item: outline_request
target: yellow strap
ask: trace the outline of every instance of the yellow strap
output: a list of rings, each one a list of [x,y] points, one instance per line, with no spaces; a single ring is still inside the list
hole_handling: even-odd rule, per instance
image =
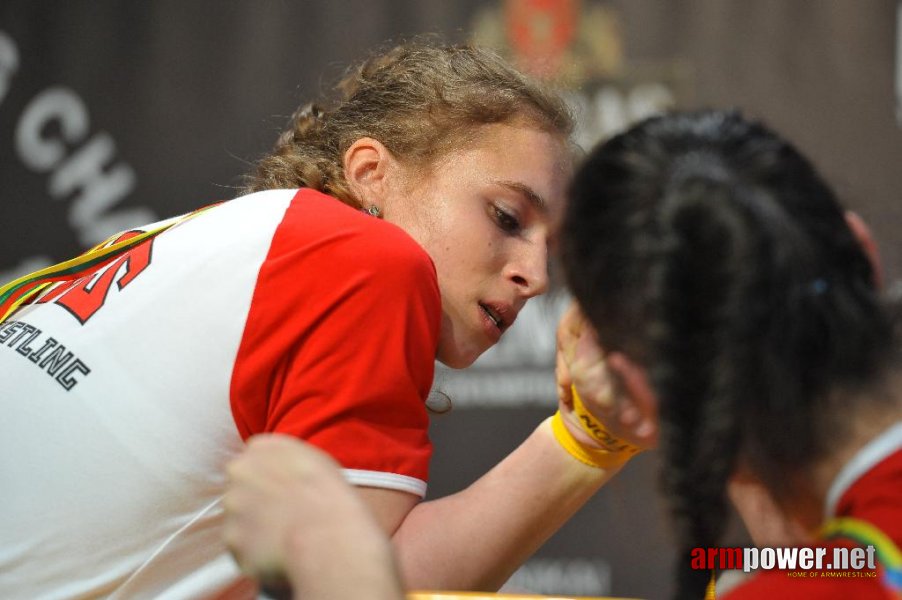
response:
[[[576,390],[575,386],[571,386],[573,401],[573,409],[579,420],[581,427],[585,431],[604,448],[609,452],[622,453],[627,453],[630,457],[641,451],[640,448],[618,438],[609,432],[604,425],[587,410]]]
[[[567,453],[577,460],[591,467],[606,469],[616,468],[625,463],[633,455],[625,452],[614,452],[604,449],[589,448],[574,438],[564,423],[562,414],[558,410],[551,419],[551,426],[555,438]]]

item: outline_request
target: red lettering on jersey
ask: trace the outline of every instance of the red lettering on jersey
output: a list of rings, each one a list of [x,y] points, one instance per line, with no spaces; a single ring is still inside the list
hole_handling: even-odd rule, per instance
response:
[[[119,290],[123,289],[150,265],[153,237],[131,249],[108,264],[99,276],[95,273],[81,278],[69,284],[60,286],[46,295],[40,302],[52,301],[66,309],[83,324],[95,314],[104,305],[111,286],[115,280]],[[140,232],[127,232],[118,237],[113,243],[119,242],[135,236]],[[121,277],[114,279],[124,263],[125,271]]]
[[[50,302],[56,299],[63,293],[68,290],[80,280],[75,280],[77,281],[64,283],[52,288],[51,291],[43,295],[33,302],[35,304],[41,304]]]

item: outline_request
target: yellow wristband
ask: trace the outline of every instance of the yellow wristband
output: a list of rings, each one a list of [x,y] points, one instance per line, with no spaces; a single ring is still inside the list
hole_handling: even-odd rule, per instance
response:
[[[551,427],[555,438],[567,453],[577,460],[592,467],[606,469],[617,467],[626,462],[633,455],[623,452],[613,452],[603,449],[588,448],[574,437],[564,423],[562,414],[558,410],[551,419]]]
[[[604,425],[599,421],[587,410],[582,402],[580,397],[576,390],[575,386],[571,386],[573,402],[573,410],[577,417],[582,429],[601,445],[605,450],[615,453],[627,453],[630,457],[638,453],[641,449],[616,437],[608,431]]]

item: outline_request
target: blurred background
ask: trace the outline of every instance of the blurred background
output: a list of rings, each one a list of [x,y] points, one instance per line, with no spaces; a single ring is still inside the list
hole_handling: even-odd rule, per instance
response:
[[[69,257],[117,231],[234,196],[242,174],[270,147],[296,106],[325,95],[347,65],[384,46],[426,32],[450,41],[474,41],[495,47],[522,67],[562,85],[579,119],[578,142],[586,148],[645,116],[670,108],[733,107],[769,123],[809,155],[846,204],[870,222],[882,252],[888,284],[893,287],[902,267],[902,246],[894,240],[902,218],[902,46],[902,7],[897,0],[432,0],[149,0],[142,2],[103,0],[5,0],[0,6],[0,281]],[[554,410],[554,323],[568,299],[562,291],[534,303],[502,343],[465,372],[438,371],[433,399],[439,405],[449,397],[453,410],[432,420],[436,451],[429,496],[438,497],[462,488],[494,464]],[[510,581],[508,589],[541,593],[662,597],[668,594],[672,554],[667,519],[657,492],[656,457],[651,452],[636,459]],[[736,527],[735,542],[744,544],[744,533]]]

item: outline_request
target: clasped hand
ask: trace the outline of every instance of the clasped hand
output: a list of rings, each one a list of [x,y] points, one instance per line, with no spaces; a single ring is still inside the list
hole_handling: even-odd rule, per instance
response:
[[[585,407],[616,438],[640,449],[647,449],[657,446],[658,432],[657,401],[644,369],[620,352],[604,352],[596,334],[577,304],[573,303],[565,313],[558,326],[556,372],[559,407],[564,420],[574,437],[586,445],[597,446],[597,442],[585,431],[574,411],[574,388]]]

